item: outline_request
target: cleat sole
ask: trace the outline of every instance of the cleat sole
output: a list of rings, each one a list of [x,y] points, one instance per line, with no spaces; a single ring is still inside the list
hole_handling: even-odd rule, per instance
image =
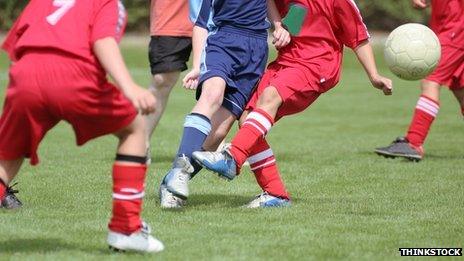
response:
[[[187,196],[179,194],[172,190],[167,186],[166,189],[175,196],[178,197],[183,200],[187,200],[188,198]]]
[[[377,155],[382,156],[386,158],[390,158],[393,159],[398,157],[407,159],[411,161],[418,162],[423,158],[419,156],[409,155],[407,155],[391,153],[388,152],[375,150],[376,151],[374,151]]]

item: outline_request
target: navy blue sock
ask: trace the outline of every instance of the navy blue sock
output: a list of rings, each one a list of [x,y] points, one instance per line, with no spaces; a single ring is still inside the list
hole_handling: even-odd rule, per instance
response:
[[[190,161],[194,167],[196,172],[200,171],[199,170],[198,165],[192,159],[192,154],[194,151],[198,151],[202,150],[202,146],[207,137],[211,130],[211,124],[209,119],[205,116],[201,114],[196,113],[192,113],[186,116],[184,124],[184,129],[182,139],[178,151],[177,156],[185,155]]]

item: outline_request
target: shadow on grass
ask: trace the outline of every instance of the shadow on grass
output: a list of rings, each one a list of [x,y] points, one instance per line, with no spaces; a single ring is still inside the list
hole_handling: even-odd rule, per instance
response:
[[[188,205],[193,207],[198,206],[215,206],[234,207],[238,207],[242,206],[246,204],[254,198],[254,197],[229,194],[193,194],[189,199]]]
[[[11,253],[9,254],[18,253],[32,253],[49,252],[67,250],[79,250],[79,248],[74,245],[69,244],[65,242],[60,239],[50,238],[26,238],[21,239],[12,239],[4,241],[0,241],[0,253]]]
[[[426,160],[427,158],[432,159],[438,159],[459,160],[464,159],[464,155],[458,155],[434,154],[426,153],[424,156],[423,160]],[[399,157],[393,158],[389,158],[376,154],[373,150],[371,151],[361,151],[357,152],[357,154],[365,156],[371,156],[383,158],[386,160],[389,160],[403,162],[414,162],[416,161],[407,160],[409,159]]]
[[[189,200],[188,206],[196,207],[199,206],[208,206],[238,208],[242,207],[255,198],[252,196],[247,196],[227,194],[195,194],[190,197]],[[292,204],[299,201],[299,198],[292,198]]]
[[[129,257],[143,256],[143,254],[138,253],[134,252],[130,252],[122,253],[114,252],[105,247],[106,245],[101,248],[99,246],[89,247],[83,247],[76,244],[71,244],[63,241],[63,240],[55,238],[23,238],[19,239],[13,239],[2,241],[0,241],[0,254],[10,254],[21,253],[25,254],[44,253],[51,253],[65,251],[78,251],[100,256],[118,256],[123,255]]]

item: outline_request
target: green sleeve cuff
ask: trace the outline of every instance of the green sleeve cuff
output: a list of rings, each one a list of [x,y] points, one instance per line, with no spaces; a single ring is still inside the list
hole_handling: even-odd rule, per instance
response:
[[[302,28],[303,23],[306,17],[307,12],[307,8],[303,6],[296,4],[291,4],[291,5],[287,14],[282,21],[286,28],[288,28],[289,33],[293,36],[297,36],[300,32]]]

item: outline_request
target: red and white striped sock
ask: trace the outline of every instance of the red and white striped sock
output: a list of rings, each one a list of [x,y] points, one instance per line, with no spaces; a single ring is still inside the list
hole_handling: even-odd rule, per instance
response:
[[[129,235],[136,231],[140,230],[142,226],[142,221],[140,217],[142,206],[142,201],[144,194],[144,182],[147,168],[146,165],[125,165],[116,163],[113,166],[113,208],[112,217],[109,224],[109,229],[112,231],[124,234]]]
[[[240,168],[246,160],[251,154],[252,149],[258,139],[264,137],[268,132],[274,123],[273,118],[267,113],[263,110],[257,109],[250,113],[249,113],[245,121],[236,135],[231,142],[232,144],[230,151],[234,158],[237,164],[237,167]]]
[[[252,155],[247,159],[258,183],[262,190],[268,193],[273,196],[289,199],[290,197],[281,178],[276,164],[276,160],[272,150],[265,139],[266,138],[261,137],[254,146],[252,150]]]
[[[428,97],[422,95],[419,99],[416,106],[413,118],[406,136],[412,146],[418,147],[422,146],[425,140],[431,126],[438,113],[439,109],[439,102],[432,99]]]

